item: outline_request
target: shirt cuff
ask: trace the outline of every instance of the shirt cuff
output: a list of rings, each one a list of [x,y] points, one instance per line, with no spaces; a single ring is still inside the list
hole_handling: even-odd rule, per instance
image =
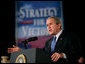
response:
[[[61,53],[65,56],[62,58],[66,59],[67,59],[67,58],[65,53]]]

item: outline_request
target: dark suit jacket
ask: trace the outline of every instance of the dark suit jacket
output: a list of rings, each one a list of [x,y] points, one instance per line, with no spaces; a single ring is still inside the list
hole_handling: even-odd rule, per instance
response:
[[[77,59],[79,59],[81,54],[81,52],[80,43],[79,45],[80,41],[78,37],[76,37],[76,35],[72,33],[63,31],[59,37],[55,47],[54,52],[52,52],[51,51],[51,45],[53,38],[53,37],[49,39],[46,43],[45,47],[43,49],[45,52],[50,54],[51,55],[55,52],[62,53],[65,53],[67,57],[67,59],[63,59],[63,58],[58,60],[57,62],[60,63],[67,63],[65,62],[69,63],[73,63],[77,62]]]

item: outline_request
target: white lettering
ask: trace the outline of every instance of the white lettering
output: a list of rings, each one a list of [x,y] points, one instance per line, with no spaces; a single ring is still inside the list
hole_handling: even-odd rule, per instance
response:
[[[31,37],[38,36],[42,36],[49,35],[49,34],[46,28],[44,27],[40,28],[42,27],[34,28],[26,26],[22,26],[24,27],[21,27],[20,32],[21,30],[21,33],[17,32],[19,34],[18,37],[18,38]]]
[[[21,15],[20,13],[20,18],[25,18],[25,11],[24,13],[23,8],[21,8],[20,11]]]
[[[42,19],[34,19],[34,25],[37,26],[41,26],[45,25],[44,22],[46,20]]]
[[[34,9],[26,9],[20,8],[20,18],[29,18],[40,17],[44,17],[53,16],[53,15],[57,16],[57,9],[55,8],[46,8]]]
[[[29,16],[30,18],[35,17],[34,12],[34,10],[32,9],[28,11],[31,13],[29,13],[30,15]]]

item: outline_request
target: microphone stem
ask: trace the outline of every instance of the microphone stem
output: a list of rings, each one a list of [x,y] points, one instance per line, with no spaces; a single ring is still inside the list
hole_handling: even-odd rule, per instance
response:
[[[25,49],[27,49],[27,47],[26,43],[24,43]]]

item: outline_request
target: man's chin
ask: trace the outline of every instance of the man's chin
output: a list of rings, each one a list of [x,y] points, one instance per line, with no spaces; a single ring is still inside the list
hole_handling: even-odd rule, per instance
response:
[[[53,33],[48,33],[51,35],[56,35]]]
[[[52,35],[54,34],[50,32],[49,34]]]

